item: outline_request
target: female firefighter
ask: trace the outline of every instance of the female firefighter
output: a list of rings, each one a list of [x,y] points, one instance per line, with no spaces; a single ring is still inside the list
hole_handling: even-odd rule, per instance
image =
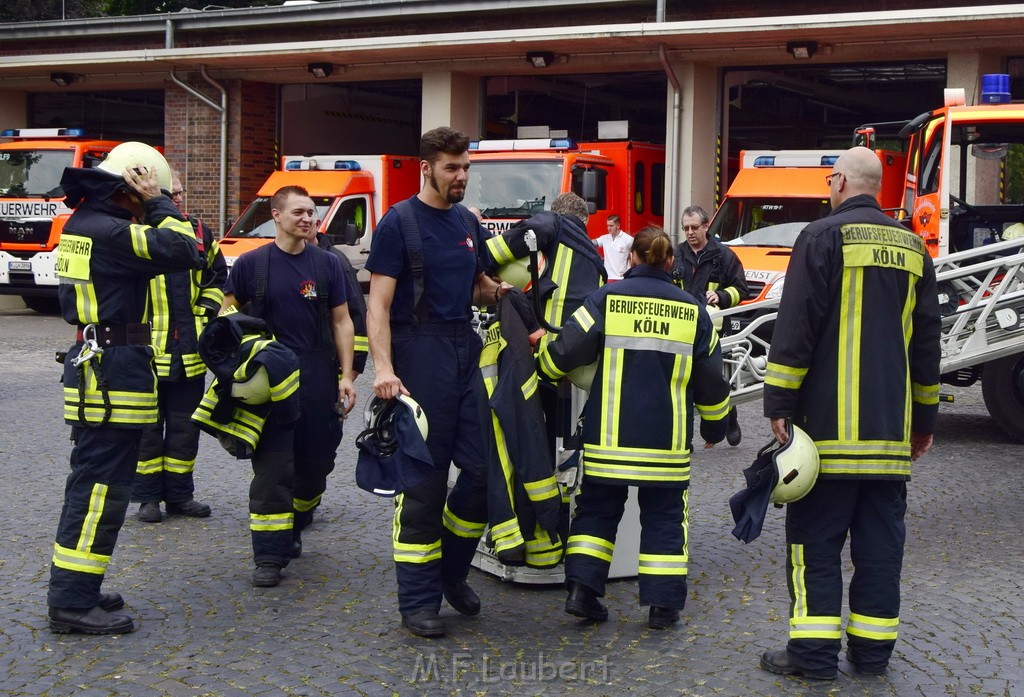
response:
[[[701,435],[709,447],[725,438],[730,389],[723,376],[719,340],[703,305],[673,283],[670,274],[674,260],[671,241],[662,228],[649,225],[636,235],[630,251],[630,268],[621,282],[607,285],[592,293],[538,358],[540,373],[557,380],[576,367],[597,361],[596,375],[583,416],[583,480],[569,534],[565,564],[568,614],[602,622],[609,614],[598,598],[604,594],[618,526],[630,486],[638,486],[641,529],[639,564],[640,605],[650,606],[649,627],[663,630],[677,621],[687,595],[688,538],[687,505],[693,407],[702,415]]]

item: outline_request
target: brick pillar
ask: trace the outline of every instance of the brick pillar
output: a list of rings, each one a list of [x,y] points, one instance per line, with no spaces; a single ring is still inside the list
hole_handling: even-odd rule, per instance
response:
[[[227,232],[217,219],[219,211],[220,153],[220,112],[172,82],[167,88],[165,98],[165,152],[172,167],[180,171],[187,190],[186,209],[190,214],[203,220],[215,231]],[[228,92],[227,198],[226,217],[232,221],[252,198],[260,185],[277,166],[277,89],[274,85],[236,80],[220,81]],[[220,95],[199,74],[192,74],[183,80],[216,103],[220,104]]]

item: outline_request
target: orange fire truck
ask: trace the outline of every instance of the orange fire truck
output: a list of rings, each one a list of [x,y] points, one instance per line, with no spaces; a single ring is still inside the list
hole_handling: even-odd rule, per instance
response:
[[[39,311],[57,311],[56,249],[63,224],[72,211],[65,206],[60,182],[65,167],[92,167],[101,162],[109,151],[119,143],[114,141],[86,139],[82,129],[62,128],[4,130],[0,136],[8,142],[0,143],[0,294],[21,296],[29,308]]]

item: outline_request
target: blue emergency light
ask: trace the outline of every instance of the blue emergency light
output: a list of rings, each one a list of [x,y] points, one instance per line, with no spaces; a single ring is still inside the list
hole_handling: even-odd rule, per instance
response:
[[[775,165],[775,156],[759,156],[754,160],[753,167],[771,167]]]
[[[986,74],[982,76],[981,99],[981,103],[986,104],[1000,104],[1011,102],[1010,86],[1010,76],[1007,74]]]
[[[838,158],[838,156],[833,155],[829,156],[822,156],[820,162],[822,166],[834,166],[834,165]]]
[[[334,170],[343,171],[360,171],[361,169],[359,163],[353,160],[338,160],[334,162]]]

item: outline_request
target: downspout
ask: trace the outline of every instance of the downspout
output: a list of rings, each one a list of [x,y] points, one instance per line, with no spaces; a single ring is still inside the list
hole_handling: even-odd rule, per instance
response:
[[[219,104],[183,81],[176,76],[173,69],[170,73],[171,80],[180,87],[216,111],[220,112],[221,120],[219,198],[219,211],[217,229],[218,237],[223,237],[224,231],[223,227],[226,221],[227,185],[227,146],[228,124],[227,90],[214,80],[209,74],[204,64],[201,69],[202,77],[221,93],[221,99]]]
[[[682,114],[682,101],[680,84],[676,75],[668,61],[664,45],[659,45],[659,57],[664,70],[673,90],[673,97],[671,127],[671,151],[667,152],[668,172],[668,180],[665,192],[666,197],[664,209],[665,228],[675,243],[681,242],[676,211],[679,191],[681,154],[681,139],[680,134]],[[659,0],[659,5],[665,0]]]

